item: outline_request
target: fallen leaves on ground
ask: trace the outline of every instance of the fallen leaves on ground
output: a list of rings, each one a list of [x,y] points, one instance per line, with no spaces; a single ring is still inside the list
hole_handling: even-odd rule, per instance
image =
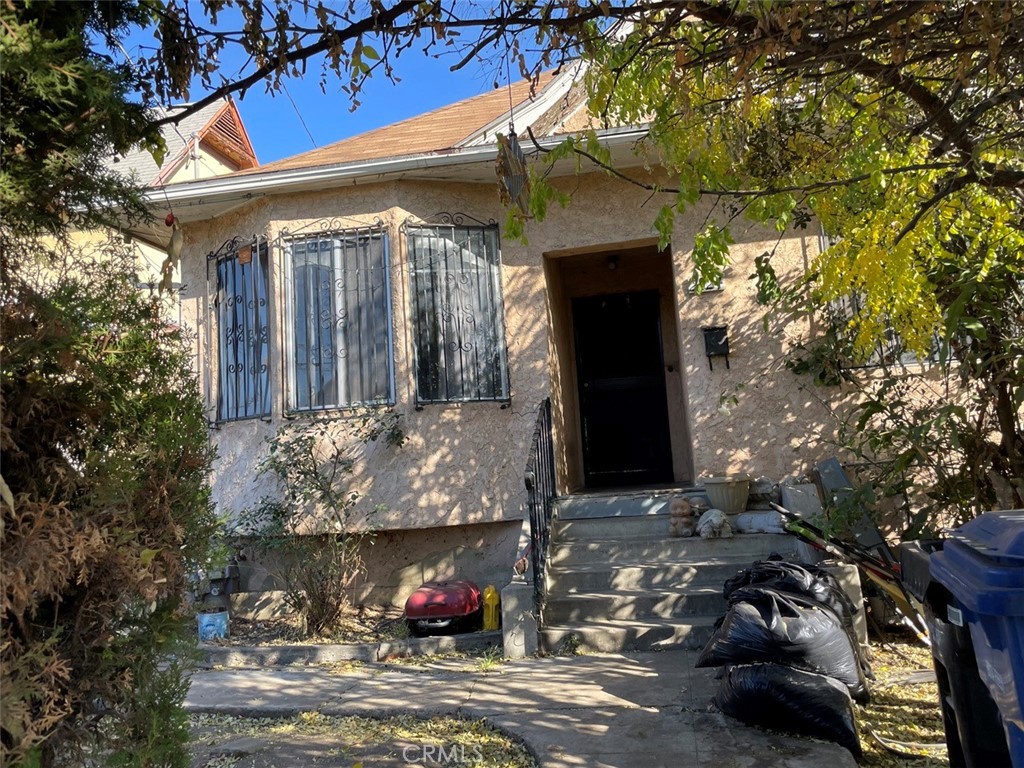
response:
[[[864,755],[861,765],[873,768],[919,768],[948,767],[949,763],[945,750],[906,750],[916,753],[919,757],[903,757],[886,749],[871,735],[870,729],[883,738],[909,743],[945,745],[945,739],[936,683],[932,680],[926,683],[907,682],[908,676],[915,671],[932,669],[931,650],[921,643],[904,638],[894,639],[887,643],[872,642],[873,657],[872,665],[876,678],[871,687],[871,704],[858,710],[858,722]]]
[[[394,744],[410,744],[443,746],[450,751],[456,745],[474,756],[473,765],[477,768],[536,768],[536,763],[524,745],[496,729],[485,721],[443,717],[421,718],[408,713],[384,718],[330,716],[315,712],[304,712],[292,718],[251,718],[217,714],[192,714],[190,720],[194,743],[215,747],[218,743],[241,737],[255,738],[271,743],[276,739],[298,736],[309,737],[329,737],[338,741],[340,751],[357,762],[362,751]],[[230,768],[238,758],[233,755],[214,755],[198,768]]]
[[[230,636],[217,642],[223,646],[269,646],[299,644],[323,644],[376,642],[406,638],[408,634],[401,609],[390,606],[376,606],[360,605],[350,609],[343,615],[338,624],[330,634],[304,636],[298,616],[288,616],[270,619],[252,620],[232,617],[230,628]]]

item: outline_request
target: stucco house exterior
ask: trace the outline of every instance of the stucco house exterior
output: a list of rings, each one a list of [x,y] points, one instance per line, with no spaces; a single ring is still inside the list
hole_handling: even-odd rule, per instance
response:
[[[770,250],[778,273],[800,274],[821,248],[811,229],[784,235],[750,225],[733,230],[732,265],[719,289],[692,292],[689,256],[712,203],[700,204],[677,221],[670,246],[660,250],[653,224],[661,198],[598,170],[556,164],[551,179],[572,196],[572,204],[528,225],[526,243],[506,237],[495,175],[496,133],[531,128],[541,146],[554,147],[566,133],[591,125],[571,72],[505,88],[283,160],[231,174],[169,185],[151,197],[155,210],[170,204],[184,231],[181,302],[183,321],[196,328],[196,360],[210,413],[210,439],[218,451],[212,485],[220,513],[237,516],[274,487],[256,471],[270,437],[283,425],[310,418],[349,419],[354,406],[394,410],[407,440],[400,449],[373,443],[357,461],[352,485],[378,533],[369,561],[368,589],[376,600],[400,600],[424,579],[456,576],[504,585],[521,546],[525,502],[524,473],[540,404],[551,398],[558,493],[691,486],[703,475],[743,472],[778,479],[804,470],[830,450],[821,440],[834,428],[827,402],[781,364],[784,351],[812,330],[800,323],[765,331],[751,275],[755,258]],[[638,178],[656,178],[635,151],[645,129],[628,126],[598,130],[619,168]],[[704,342],[706,328],[726,329],[730,356],[708,358]]]
[[[166,146],[166,156],[159,166],[148,150],[140,147],[120,156],[111,156],[104,161],[107,167],[131,179],[141,186],[152,189],[154,198],[159,199],[161,189],[168,185],[203,179],[258,167],[258,160],[236,105],[230,98],[214,102],[185,116],[178,122],[165,123],[160,132]],[[156,286],[160,283],[171,232],[165,225],[163,211],[155,222],[135,225],[130,231],[137,262],[140,287]],[[163,109],[159,117],[173,118],[185,112],[187,104]],[[79,233],[77,239],[81,243],[104,238],[104,233]],[[171,286],[176,290],[180,289],[180,274],[174,274]]]

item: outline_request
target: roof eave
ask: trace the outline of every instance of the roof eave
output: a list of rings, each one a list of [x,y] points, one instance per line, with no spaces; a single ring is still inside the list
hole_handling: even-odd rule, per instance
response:
[[[461,147],[486,144],[489,137],[493,141],[495,135],[503,129],[511,130],[517,122],[521,131],[529,129],[539,117],[545,113],[567,94],[576,80],[583,77],[587,70],[587,65],[579,59],[568,65],[532,98],[528,98],[515,105],[511,113],[503,113],[475,131],[459,143]]]
[[[467,165],[493,160],[497,152],[497,143],[458,148],[442,153],[430,153],[343,163],[299,169],[259,172],[210,178],[196,181],[179,183],[149,190],[146,195],[147,201],[154,205],[173,203],[184,205],[197,202],[212,203],[223,198],[235,198],[241,194],[251,196],[310,190],[368,180],[381,180],[415,171]],[[600,140],[609,148],[633,143],[644,137],[648,132],[646,127],[628,127],[597,132]],[[553,147],[565,140],[565,135],[542,138],[538,143],[545,149]]]

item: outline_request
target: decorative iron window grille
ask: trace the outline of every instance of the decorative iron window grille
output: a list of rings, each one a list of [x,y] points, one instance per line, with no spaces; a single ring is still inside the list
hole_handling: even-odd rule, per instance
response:
[[[861,359],[855,364],[846,365],[847,368],[865,368],[895,365],[906,366],[935,361],[938,348],[937,338],[933,340],[929,353],[923,360],[913,351],[907,350],[900,335],[891,325],[886,324],[883,338],[876,342],[866,359]],[[860,294],[855,293],[831,303],[827,311],[830,323],[843,338],[848,337],[851,321],[862,312],[862,299]]]
[[[937,362],[941,341],[936,333],[928,353],[923,359],[914,352],[907,349],[900,335],[886,317],[886,325],[883,338],[877,342],[869,355],[855,364],[849,361],[843,367],[850,369],[882,367],[892,365],[905,366]],[[839,338],[848,340],[852,322],[863,311],[863,299],[861,294],[855,292],[830,303],[825,312],[825,316]],[[840,238],[822,233],[819,237],[821,250],[825,250],[839,242]]]
[[[282,232],[287,263],[285,319],[289,406],[294,412],[394,403],[394,391],[388,243],[383,227],[339,229],[337,221],[318,222],[318,230],[304,234]]]
[[[480,222],[464,215],[444,213],[425,223],[406,223],[404,227],[411,272],[417,402],[421,404],[476,401],[508,402],[510,394],[502,294],[499,235],[497,224]]]
[[[271,409],[269,368],[268,283],[268,246],[265,238],[255,237],[247,240],[235,238],[225,243],[219,250],[208,255],[208,279],[211,265],[216,271],[216,293],[211,310],[215,317],[218,355],[217,398],[217,421],[226,421],[269,417]]]

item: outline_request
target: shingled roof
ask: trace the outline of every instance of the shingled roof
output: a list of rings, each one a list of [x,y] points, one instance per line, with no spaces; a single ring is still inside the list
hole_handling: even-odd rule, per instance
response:
[[[240,169],[248,169],[257,166],[256,157],[235,105],[231,100],[220,100],[212,103],[184,117],[177,124],[167,123],[160,128],[167,149],[166,158],[162,166],[158,166],[149,151],[138,147],[121,156],[112,157],[105,161],[108,167],[134,179],[143,186],[160,185],[187,159],[193,140],[197,138],[222,155]],[[158,118],[171,117],[186,110],[189,105],[181,105],[160,110]]]
[[[441,153],[461,146],[483,129],[509,112],[510,97],[515,109],[527,103],[555,79],[554,73],[544,73],[536,84],[526,80],[448,105],[426,113],[345,139],[320,148],[262,165],[253,171],[260,173],[308,168],[418,154]]]

